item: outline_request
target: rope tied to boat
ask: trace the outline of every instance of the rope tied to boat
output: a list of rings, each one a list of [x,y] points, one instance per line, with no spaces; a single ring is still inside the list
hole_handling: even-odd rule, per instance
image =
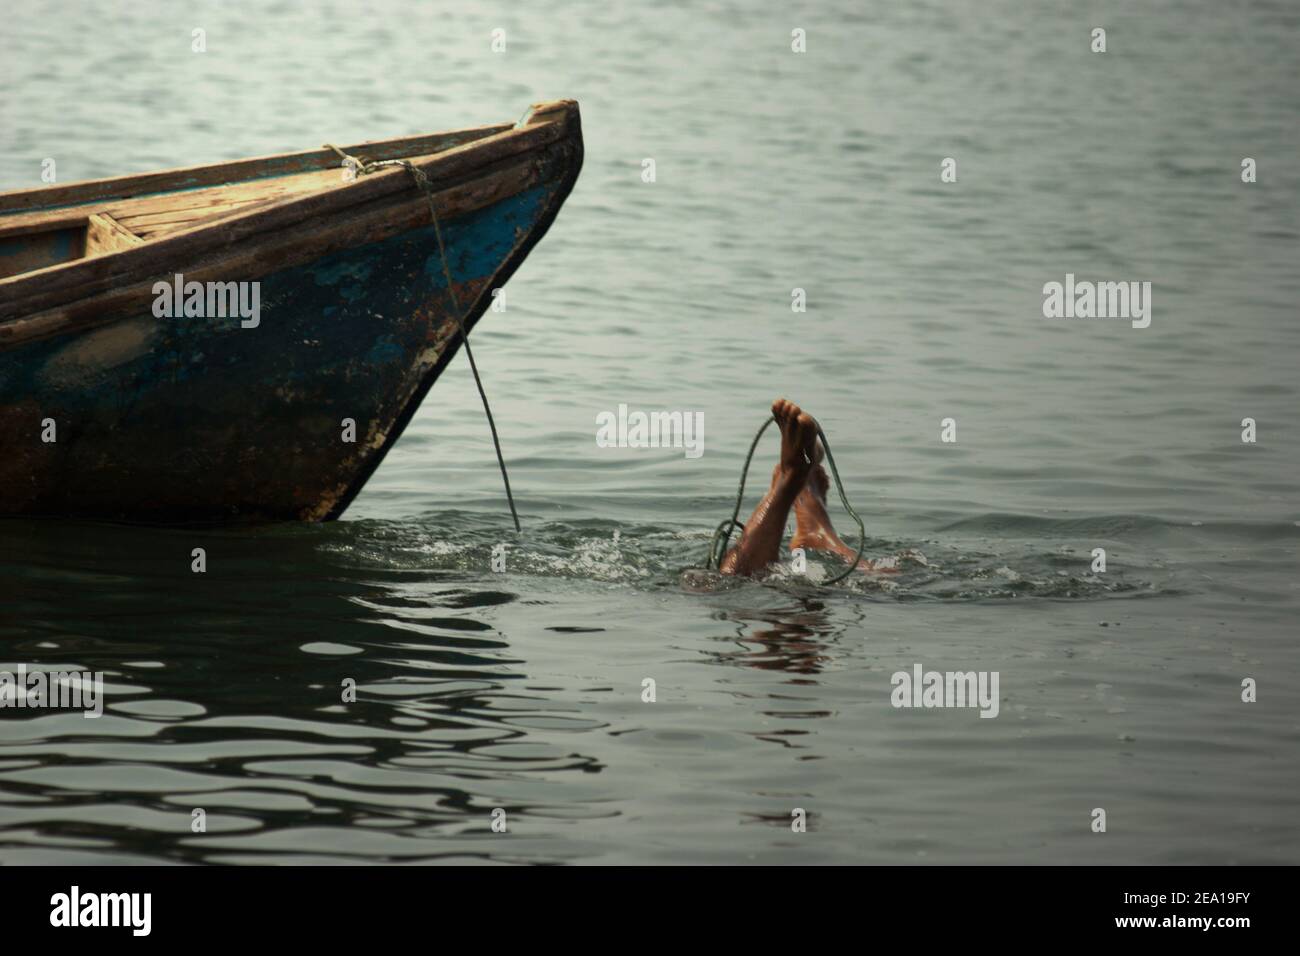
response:
[[[738,518],[742,503],[747,474],[759,441],[767,428],[777,419],[770,415],[757,432],[751,444],[742,469],[736,501],[732,516],[719,524],[711,539],[706,565],[707,569],[720,571],[722,562],[725,557],[732,532],[739,528],[742,532],[745,526]],[[848,577],[857,567],[863,556],[865,547],[865,529],[863,521],[848,501],[829,443],[823,430],[818,423],[818,435],[821,442],[843,506],[856,523],[859,531],[859,545],[853,562],[841,573],[824,583],[828,586],[838,583]]]
[[[460,305],[452,281],[451,272],[437,212],[433,185],[427,174],[412,162],[404,159],[365,161],[346,153],[334,144],[326,143],[322,147],[331,149],[342,158],[344,166],[352,170],[353,178],[391,167],[401,167],[408,171],[427,200],[443,269],[444,278],[452,305],[452,313],[458,327],[474,380],[487,418],[509,505],[516,532],[520,532],[521,528],[495,423],[471,348]],[[471,307],[470,312],[482,296],[481,292]]]

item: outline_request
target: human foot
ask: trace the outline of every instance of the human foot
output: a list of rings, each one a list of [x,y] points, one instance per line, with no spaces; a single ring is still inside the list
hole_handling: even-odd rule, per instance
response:
[[[818,425],[811,415],[801,410],[797,405],[784,399],[778,399],[772,405],[772,414],[781,430],[782,442],[780,459],[774,475],[774,484],[783,482],[800,489],[819,458],[820,451],[817,447]]]
[[[829,478],[824,467],[818,463],[810,472],[800,493],[796,498],[793,508],[796,518],[796,532],[791,542],[791,547],[820,550],[838,550],[837,545],[847,547],[834,531],[826,506],[826,496],[829,486]]]
[[[777,560],[788,514],[815,463],[817,454],[816,442],[818,430],[815,420],[797,406],[783,399],[779,399],[772,405],[772,413],[782,433],[781,455],[773,476],[772,484],[745,525],[738,543],[722,560],[720,571],[732,574],[749,574],[762,569]]]
[[[789,547],[830,552],[851,563],[857,560],[857,550],[846,544],[835,531],[826,508],[826,497],[829,487],[829,478],[824,467],[817,463],[808,476],[802,489],[793,506],[796,518],[796,532]],[[856,568],[862,571],[897,572],[897,567],[879,567],[875,561],[865,558],[857,561]]]

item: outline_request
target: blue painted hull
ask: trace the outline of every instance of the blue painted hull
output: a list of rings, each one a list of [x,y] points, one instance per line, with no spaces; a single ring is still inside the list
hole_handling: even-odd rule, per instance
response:
[[[414,229],[256,277],[260,284],[260,324],[243,328],[238,317],[159,317],[140,307],[105,324],[0,352],[0,446],[8,450],[0,469],[5,512],[174,523],[275,520],[325,520],[342,513],[396,439],[461,343],[432,226]],[[516,194],[441,224],[455,295],[469,328],[551,222],[578,172],[576,164]],[[348,420],[355,423],[354,441],[346,441]]]

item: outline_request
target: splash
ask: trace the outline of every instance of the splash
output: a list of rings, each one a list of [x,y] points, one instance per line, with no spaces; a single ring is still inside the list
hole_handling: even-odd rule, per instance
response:
[[[899,601],[997,601],[1030,599],[1087,600],[1179,593],[1157,578],[1169,576],[1156,560],[1136,560],[1130,552],[1123,567],[1093,574],[1085,551],[1041,541],[983,543],[977,548],[956,540],[911,541],[868,539],[867,554],[873,556],[878,570],[856,574],[832,586],[826,586],[844,567],[837,559],[811,551],[800,570],[787,558],[756,579],[738,579],[698,566],[709,539],[708,531],[601,521],[529,523],[519,536],[494,517],[458,512],[442,512],[403,522],[380,520],[338,523],[323,548],[348,564],[373,569],[443,572],[486,581],[518,575],[559,581],[708,593],[759,586],[797,593],[813,590]]]

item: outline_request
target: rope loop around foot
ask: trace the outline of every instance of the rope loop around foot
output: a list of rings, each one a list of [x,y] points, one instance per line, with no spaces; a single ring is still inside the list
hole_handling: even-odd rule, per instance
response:
[[[764,432],[776,419],[770,415],[757,432],[749,448],[741,474],[736,501],[732,516],[719,524],[711,539],[706,567],[711,570],[720,570],[722,561],[726,554],[732,532],[738,528],[743,531],[744,525],[738,518],[742,504],[747,475],[758,444]],[[818,434],[843,507],[857,524],[859,535],[859,545],[853,562],[842,572],[824,583],[828,586],[838,583],[846,578],[855,570],[862,559],[865,547],[865,529],[863,521],[849,503],[826,435],[818,423]]]

